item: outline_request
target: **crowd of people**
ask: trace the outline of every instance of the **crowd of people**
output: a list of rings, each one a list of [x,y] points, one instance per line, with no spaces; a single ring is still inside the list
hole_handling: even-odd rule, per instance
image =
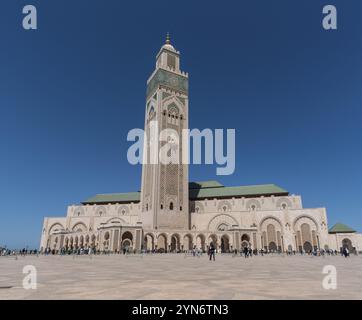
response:
[[[43,251],[40,251],[36,249],[30,250],[26,248],[19,250],[13,250],[0,247],[0,256],[18,256],[37,255],[41,254],[44,255],[89,255],[112,254],[137,254],[135,253],[150,254],[165,253],[165,250],[161,251],[156,249],[152,250],[144,250],[138,251],[129,247],[124,248],[120,251],[100,250],[94,247],[78,248],[69,248],[63,247],[59,250],[47,248]],[[255,249],[245,246],[239,250],[235,249],[226,253],[231,253],[234,257],[239,255],[248,258],[254,256],[258,256],[284,254],[288,256],[299,255],[322,256],[335,256],[340,255],[346,258],[350,256],[350,250],[344,246],[340,251],[332,250],[317,249],[307,252],[304,250],[297,251],[288,250],[284,252],[277,250]],[[199,257],[204,253],[207,253],[210,261],[215,261],[216,253],[220,253],[220,250],[218,250],[212,241],[205,252],[195,246],[192,250],[181,251],[181,250],[174,251],[171,253],[184,253]],[[358,254],[355,250],[353,254]]]
[[[7,256],[18,255],[22,256],[29,255],[38,255],[39,253],[40,252],[36,249],[29,250],[29,249],[24,248],[20,250],[14,250],[0,247],[0,256]]]
[[[336,250],[332,250],[330,249],[326,250],[322,249],[317,249],[306,252],[305,250],[296,251],[294,250],[288,250],[284,252],[277,250],[273,251],[265,249],[253,249],[250,247],[244,246],[239,251],[236,249],[233,250],[233,256],[238,256],[238,255],[242,256],[246,258],[252,257],[253,255],[258,256],[256,255],[262,256],[270,254],[284,254],[288,256],[299,255],[322,256],[336,256],[340,255],[346,258],[350,256],[350,252],[348,248],[345,247],[341,248],[340,253]],[[209,259],[215,261],[215,257],[216,249],[213,243],[211,243],[208,249],[208,253]],[[357,255],[357,251],[354,251],[354,254]]]

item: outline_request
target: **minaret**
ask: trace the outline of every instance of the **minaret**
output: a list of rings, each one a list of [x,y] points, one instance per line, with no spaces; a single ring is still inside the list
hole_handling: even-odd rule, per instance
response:
[[[142,210],[140,218],[145,229],[189,229],[188,166],[182,163],[182,152],[187,149],[182,142],[182,129],[188,129],[188,75],[180,70],[180,54],[171,43],[169,34],[167,34],[166,40],[156,57],[156,66],[154,71],[147,82],[147,91],[145,117],[145,128],[144,163],[142,169],[142,178],[141,201]],[[160,151],[168,141],[174,142],[178,140],[174,147],[179,161],[166,164],[159,159]],[[164,141],[157,141],[161,132],[165,133],[167,128],[166,136],[162,136]],[[151,136],[152,130],[156,135]]]

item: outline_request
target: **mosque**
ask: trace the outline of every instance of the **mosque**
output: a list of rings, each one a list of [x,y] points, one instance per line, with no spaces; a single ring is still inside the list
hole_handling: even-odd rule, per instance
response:
[[[326,208],[303,208],[301,195],[291,194],[286,190],[274,184],[239,186],[225,186],[217,181],[189,182],[188,164],[150,164],[146,162],[142,167],[141,192],[98,194],[87,199],[78,204],[68,206],[65,217],[45,217],[42,229],[40,249],[81,248],[90,248],[118,252],[125,248],[153,250],[160,252],[176,252],[189,250],[195,247],[206,251],[212,241],[219,252],[227,252],[247,246],[252,248],[273,251],[310,251],[314,249],[328,249],[339,250],[343,247],[348,247],[351,252],[362,250],[362,235],[346,225],[338,223],[329,229]],[[158,121],[160,130],[170,128],[179,133],[188,127],[189,112],[188,87],[188,74],[180,70],[180,52],[176,50],[167,36],[166,42],[161,48],[156,57],[156,67],[147,82],[147,94],[145,110],[145,132],[149,134],[151,121]],[[150,155],[151,143],[144,145]],[[184,146],[179,143],[180,155]]]

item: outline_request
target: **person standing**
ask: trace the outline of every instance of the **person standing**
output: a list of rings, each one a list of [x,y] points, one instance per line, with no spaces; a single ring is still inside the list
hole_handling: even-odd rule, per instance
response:
[[[248,256],[248,254],[249,250],[247,246],[245,246],[243,252],[244,250],[244,255],[246,259]]]
[[[214,242],[211,242],[209,248],[209,260],[211,261],[213,257],[214,262],[215,260],[215,247],[213,243]]]

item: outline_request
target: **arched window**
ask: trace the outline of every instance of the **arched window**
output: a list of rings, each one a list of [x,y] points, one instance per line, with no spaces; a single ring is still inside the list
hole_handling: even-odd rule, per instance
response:
[[[163,205],[162,203],[160,207],[161,209],[162,211],[163,209]]]
[[[146,211],[148,211],[148,204],[146,204]]]
[[[170,202],[169,209],[172,210],[173,210],[174,207],[173,202]]]

